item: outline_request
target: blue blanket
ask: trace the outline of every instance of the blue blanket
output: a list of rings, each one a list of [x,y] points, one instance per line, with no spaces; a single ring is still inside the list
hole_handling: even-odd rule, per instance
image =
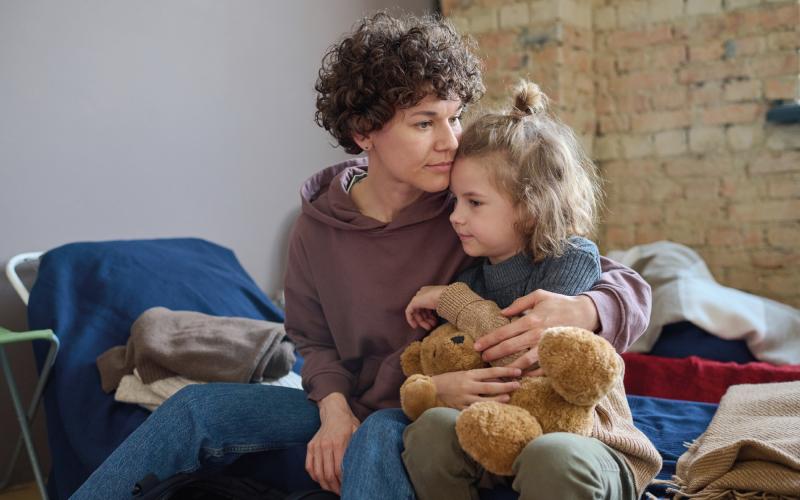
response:
[[[165,239],[156,240],[69,244],[49,251],[43,256],[29,302],[28,318],[31,329],[51,328],[60,339],[61,349],[45,394],[45,408],[52,462],[48,485],[51,497],[57,499],[67,498],[89,475],[150,413],[137,406],[119,403],[101,390],[95,359],[108,348],[127,343],[131,324],[142,312],[151,307],[162,306],[175,310],[191,310],[216,315],[283,321],[282,312],[274,306],[244,270],[231,250],[200,239]],[[37,360],[41,366],[48,346],[35,346]]]
[[[663,466],[656,479],[670,480],[675,471],[676,462],[686,449],[688,444],[701,435],[706,429],[716,411],[718,405],[714,404],[629,395],[628,400],[633,416],[635,426],[645,434],[657,448],[663,459]],[[664,488],[651,486],[648,491],[655,494],[663,494]]]

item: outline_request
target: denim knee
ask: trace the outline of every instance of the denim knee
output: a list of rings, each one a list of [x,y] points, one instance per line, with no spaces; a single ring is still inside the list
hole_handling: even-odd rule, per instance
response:
[[[413,490],[408,479],[401,459],[403,431],[408,422],[402,411],[395,409],[378,410],[363,421],[352,438],[344,456],[342,470],[343,475],[342,488],[342,498],[365,498],[400,499],[405,500],[413,498]]]
[[[197,405],[198,400],[203,399],[205,394],[203,384],[190,384],[179,390],[165,401],[153,412],[152,416],[165,416],[169,413],[170,417],[178,420],[187,418],[190,414],[194,412]]]
[[[189,384],[179,390],[172,396],[165,401],[161,406],[166,406],[172,404],[182,405],[189,402],[193,402],[204,397],[203,395],[209,391],[205,384]]]
[[[401,433],[410,422],[400,409],[383,409],[375,412],[368,416],[362,423],[360,427],[372,433]]]
[[[364,459],[363,454],[374,455],[378,460],[388,449],[397,454],[402,448],[402,435],[408,421],[402,411],[395,409],[383,409],[375,412],[366,418],[359,427],[353,437],[349,449],[358,450],[362,456],[358,458]],[[345,460],[349,457],[346,453]]]

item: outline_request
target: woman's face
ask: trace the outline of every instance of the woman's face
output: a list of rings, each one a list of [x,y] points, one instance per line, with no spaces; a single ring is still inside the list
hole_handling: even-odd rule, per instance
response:
[[[429,95],[413,107],[399,110],[380,130],[374,131],[358,142],[362,148],[368,147],[370,174],[374,172],[392,182],[427,192],[437,192],[447,189],[452,165],[462,131],[460,120],[462,105],[461,100],[443,100],[434,95]]]

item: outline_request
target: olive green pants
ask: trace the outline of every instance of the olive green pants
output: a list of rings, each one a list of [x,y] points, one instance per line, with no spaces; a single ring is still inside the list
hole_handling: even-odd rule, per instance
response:
[[[636,493],[632,473],[622,457],[608,446],[596,439],[567,433],[554,433],[543,435],[527,445],[513,464],[514,478],[506,478],[489,474],[460,448],[455,430],[455,423],[460,411],[447,408],[435,408],[427,411],[405,429],[403,460],[419,500],[441,500],[450,499],[479,500],[478,487],[512,483],[511,487],[520,494],[520,500],[546,499],[551,500],[565,499],[574,500],[591,499],[636,500]]]

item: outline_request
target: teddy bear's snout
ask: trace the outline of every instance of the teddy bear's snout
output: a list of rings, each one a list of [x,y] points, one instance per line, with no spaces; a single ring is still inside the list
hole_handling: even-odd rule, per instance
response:
[[[451,337],[450,341],[451,340],[454,344],[463,344],[464,340],[464,336],[463,335],[459,335],[457,336]]]

